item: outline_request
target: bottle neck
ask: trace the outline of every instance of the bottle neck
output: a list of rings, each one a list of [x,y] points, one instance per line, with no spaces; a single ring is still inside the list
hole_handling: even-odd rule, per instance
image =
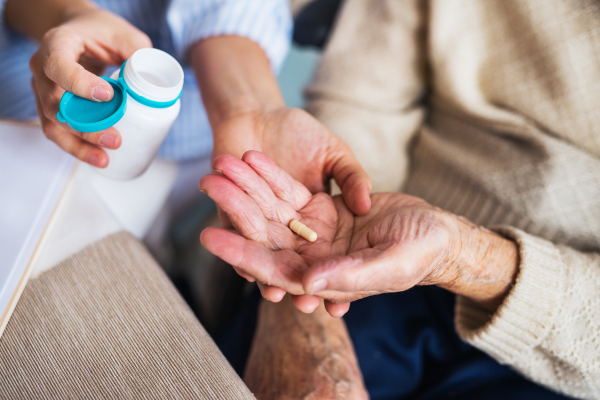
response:
[[[171,56],[165,52],[157,49],[148,48],[136,51],[126,63],[123,69],[123,78],[128,87],[138,95],[154,102],[169,102],[178,98],[181,92],[183,85],[184,75],[183,70],[178,62]]]

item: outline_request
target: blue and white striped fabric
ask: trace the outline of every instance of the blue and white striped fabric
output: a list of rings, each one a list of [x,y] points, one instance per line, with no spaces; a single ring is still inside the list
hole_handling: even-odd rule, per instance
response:
[[[258,43],[265,51],[275,72],[279,69],[287,52],[291,35],[292,24],[288,0],[93,0],[101,7],[121,16],[147,34],[155,46],[171,54],[179,60],[184,67],[185,75],[180,114],[159,152],[161,156],[172,160],[181,161],[204,157],[210,154],[212,147],[212,136],[193,72],[184,61],[185,52],[194,42],[207,37],[228,34],[246,37]],[[0,17],[0,118],[28,120],[37,117],[35,102],[30,86],[31,74],[28,65],[29,59],[37,49],[37,44],[3,26]],[[3,15],[4,0],[0,0],[0,16]]]

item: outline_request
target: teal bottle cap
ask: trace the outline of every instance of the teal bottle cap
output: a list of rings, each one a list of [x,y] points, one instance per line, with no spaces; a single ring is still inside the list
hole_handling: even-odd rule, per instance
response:
[[[69,92],[65,92],[61,99],[57,117],[60,122],[66,123],[74,129],[83,132],[95,132],[107,129],[113,126],[122,118],[125,113],[126,109],[127,96],[123,87],[116,81],[110,78],[102,77],[113,86],[114,94],[112,100],[105,102],[98,102],[92,101],[76,96]]]

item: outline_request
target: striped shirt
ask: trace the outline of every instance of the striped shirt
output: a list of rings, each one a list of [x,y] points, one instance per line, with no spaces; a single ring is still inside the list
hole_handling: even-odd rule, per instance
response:
[[[100,7],[123,17],[150,37],[154,46],[171,54],[183,64],[185,74],[180,113],[158,154],[170,160],[182,161],[208,156],[212,149],[212,134],[193,72],[183,60],[183,56],[190,45],[203,38],[225,34],[242,36],[253,40],[263,48],[270,60],[274,71],[278,71],[287,52],[291,35],[292,24],[288,0],[94,0]],[[38,47],[36,43],[7,28],[0,19],[0,118],[28,120],[37,117],[34,97],[30,87],[31,73],[28,66],[29,60]],[[3,15],[4,0],[0,0],[0,16]],[[107,77],[114,68],[106,72]]]

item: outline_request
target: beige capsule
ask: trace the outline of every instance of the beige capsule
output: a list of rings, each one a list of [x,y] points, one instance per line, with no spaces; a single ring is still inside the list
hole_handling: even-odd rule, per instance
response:
[[[310,242],[314,242],[317,238],[317,233],[312,230],[297,220],[291,220],[289,224],[290,229],[294,232]]]

